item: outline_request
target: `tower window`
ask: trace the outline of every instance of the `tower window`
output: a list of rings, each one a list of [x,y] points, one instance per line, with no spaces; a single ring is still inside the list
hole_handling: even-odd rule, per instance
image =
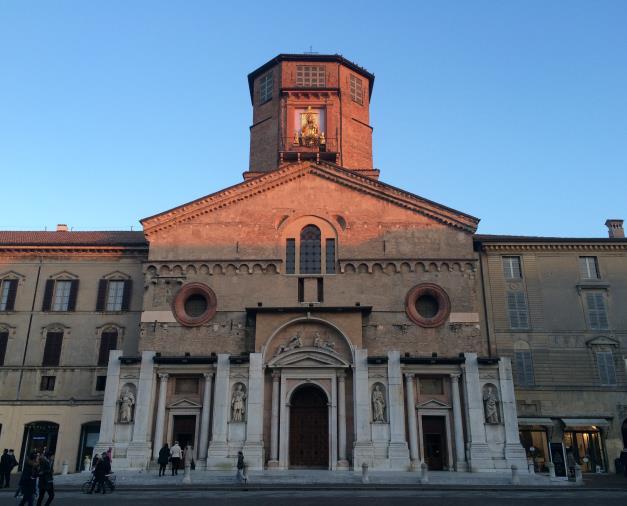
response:
[[[317,66],[297,65],[296,85],[300,87],[326,87],[326,81],[325,66]]]
[[[272,99],[273,89],[273,75],[270,71],[269,73],[263,76],[259,80],[259,102],[262,103],[266,102]]]
[[[295,239],[289,238],[286,243],[286,274],[295,274]]]
[[[319,228],[314,225],[308,225],[302,229],[300,237],[300,274],[319,274],[321,271],[321,233]]]
[[[350,87],[351,99],[358,104],[363,105],[363,95],[362,80],[351,74],[350,77]]]

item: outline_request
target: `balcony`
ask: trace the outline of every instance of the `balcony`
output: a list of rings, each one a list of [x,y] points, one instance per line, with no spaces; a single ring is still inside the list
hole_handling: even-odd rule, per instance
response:
[[[279,163],[287,162],[314,161],[325,161],[335,163],[339,163],[339,148],[337,138],[326,138],[324,144],[310,146],[302,145],[299,143],[295,143],[293,138],[281,138],[281,149],[279,152]]]

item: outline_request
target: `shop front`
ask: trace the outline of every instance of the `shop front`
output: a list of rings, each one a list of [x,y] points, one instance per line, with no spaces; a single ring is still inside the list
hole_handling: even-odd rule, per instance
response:
[[[608,468],[606,454],[603,442],[603,430],[609,428],[609,424],[607,420],[603,419],[562,419],[564,426],[564,434],[563,439],[567,454],[572,453],[575,462],[581,466],[581,470],[585,473],[598,472],[606,472]]]
[[[518,418],[520,442],[525,451],[529,463],[533,463],[535,472],[548,472],[547,464],[552,461],[549,447],[550,431],[554,425],[550,418]]]

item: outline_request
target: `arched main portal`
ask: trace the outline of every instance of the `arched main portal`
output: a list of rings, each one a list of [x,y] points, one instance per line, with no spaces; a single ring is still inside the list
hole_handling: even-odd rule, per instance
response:
[[[308,384],[300,387],[292,394],[290,402],[289,465],[293,468],[329,468],[329,419],[328,400],[324,391],[316,385]]]

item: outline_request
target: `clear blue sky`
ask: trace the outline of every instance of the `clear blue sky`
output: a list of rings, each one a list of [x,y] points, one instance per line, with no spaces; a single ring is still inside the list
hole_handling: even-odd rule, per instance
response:
[[[605,218],[627,218],[627,0],[428,1],[394,2],[368,1],[299,2],[127,1],[0,1],[0,229],[42,229],[63,222],[77,229],[125,229],[138,226],[138,220],[241,181],[241,174],[247,167],[251,108],[245,75],[279,53],[313,50],[323,53],[339,53],[376,74],[372,106],[375,163],[384,181],[483,219],[478,232],[539,235],[605,236]]]

